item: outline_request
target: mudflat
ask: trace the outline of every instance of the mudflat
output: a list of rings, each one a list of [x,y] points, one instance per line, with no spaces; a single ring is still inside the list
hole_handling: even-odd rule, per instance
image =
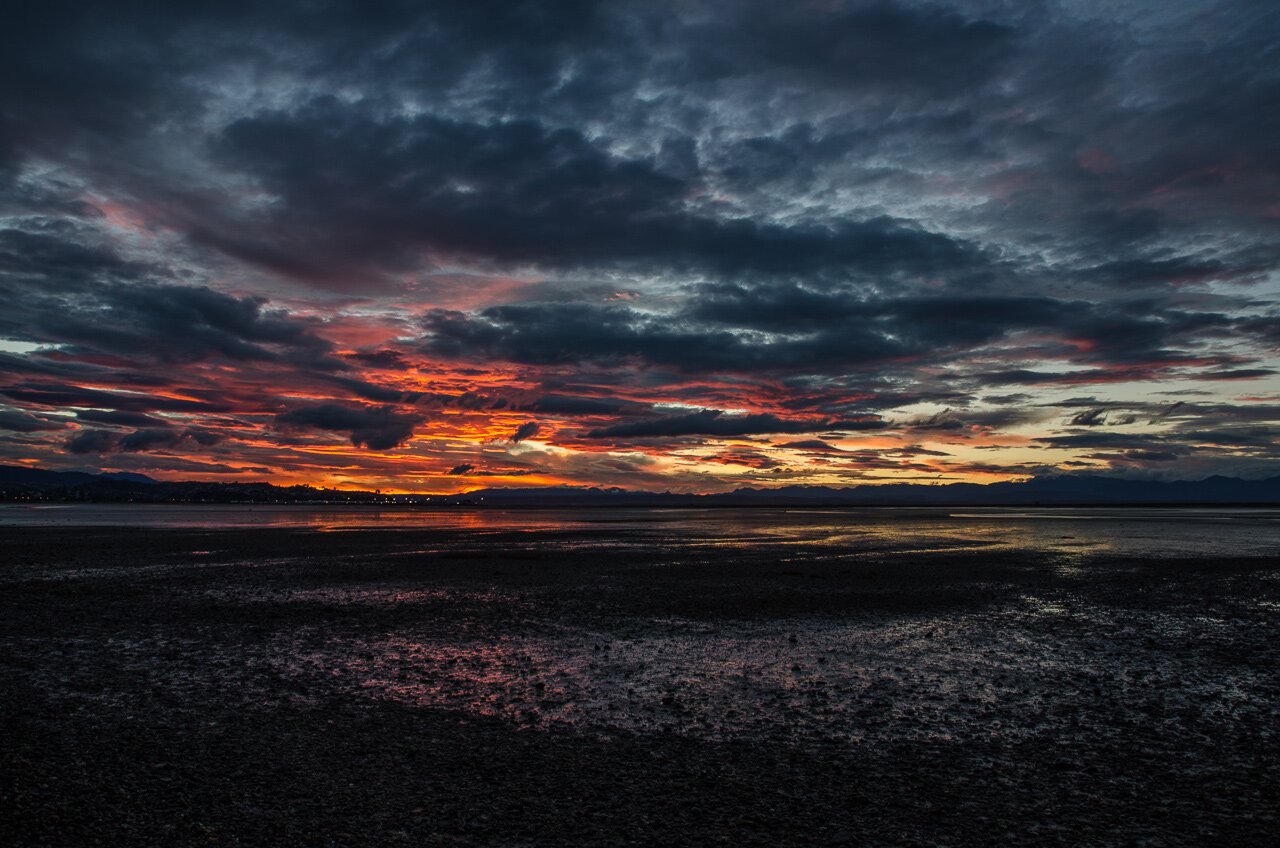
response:
[[[0,720],[6,836],[20,845],[1145,845],[1274,844],[1280,800],[1280,561],[1274,556],[1125,557],[1096,552],[845,544],[759,535],[746,539],[660,537],[606,524],[589,528],[391,530],[0,528]]]

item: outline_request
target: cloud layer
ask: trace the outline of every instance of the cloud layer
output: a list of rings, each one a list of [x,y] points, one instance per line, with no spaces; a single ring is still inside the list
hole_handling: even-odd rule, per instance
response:
[[[829,485],[890,479],[992,480],[1048,472],[1098,471],[1166,477],[1276,474],[1280,355],[1280,22],[1261,4],[1232,0],[1213,3],[979,2],[537,2],[374,3],[28,4],[0,37],[0,458],[48,467],[138,470],[168,478],[237,473],[328,485],[447,490],[474,485],[582,483],[696,490],[807,482]]]

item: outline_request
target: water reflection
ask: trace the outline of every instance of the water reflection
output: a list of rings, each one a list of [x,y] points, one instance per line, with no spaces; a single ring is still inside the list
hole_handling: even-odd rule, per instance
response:
[[[1132,509],[645,509],[439,510],[291,507],[287,506],[0,506],[0,525],[55,528],[50,540],[76,537],[55,529],[87,525],[232,529],[228,533],[158,535],[138,555],[97,560],[94,550],[66,565],[14,568],[21,585],[63,582],[49,597],[151,599],[138,623],[102,640],[98,630],[59,645],[56,662],[31,662],[43,691],[67,691],[70,699],[118,697],[114,690],[66,684],[68,657],[107,656],[104,665],[176,701],[201,705],[231,689],[252,709],[294,701],[317,706],[336,696],[481,716],[528,730],[564,726],[623,733],[671,732],[712,739],[808,739],[853,744],[884,739],[1092,738],[1165,715],[1171,736],[1274,726],[1275,666],[1261,661],[1277,605],[1231,568],[1229,585],[1209,567],[1192,584],[1164,583],[1153,568],[1133,585],[1086,579],[1111,573],[1114,563],[1090,559],[1099,553],[1140,556],[1265,555],[1280,553],[1280,510]],[[882,553],[910,562],[913,551],[1024,551],[1021,567],[1005,586],[981,557],[941,558],[974,566],[894,583]],[[286,528],[348,535],[251,534],[234,528]],[[689,581],[661,569],[712,562],[731,566],[696,570]],[[1169,586],[1182,586],[1175,601],[1159,597]]]
[[[859,622],[807,619],[707,623],[677,619],[653,620],[646,632],[615,639],[611,634],[566,627],[542,636],[508,636],[479,640],[425,637],[404,631],[373,639],[330,640],[317,651],[289,645],[277,653],[276,671],[305,691],[324,684],[356,696],[500,719],[529,729],[556,725],[631,733],[668,732],[705,738],[802,738],[857,743],[873,740],[1060,737],[1081,731],[1081,724],[1118,709],[1130,722],[1147,721],[1152,692],[1186,712],[1190,697],[1213,703],[1232,702],[1240,715],[1265,726],[1270,676],[1265,668],[1200,663],[1187,653],[1151,651],[1149,646],[1222,635],[1221,622],[1146,611],[1139,627],[1149,638],[1137,641],[1132,616],[1067,598],[1027,595],[1002,606],[970,614],[868,619]],[[1077,632],[1066,639],[1052,633],[1066,621]]]
[[[1016,548],[1058,553],[1177,556],[1200,555],[1269,555],[1280,552],[1280,509],[1155,508],[1151,509],[1081,508],[1024,509],[1020,508],[644,509],[617,508],[569,509],[316,507],[285,505],[0,504],[0,526],[116,526],[213,529],[286,528],[333,532],[400,529],[462,531],[477,535],[532,531],[544,532],[591,531],[590,544],[602,544],[611,534],[630,543],[692,544],[731,547],[765,544],[808,548],[826,546],[867,551],[911,552]]]

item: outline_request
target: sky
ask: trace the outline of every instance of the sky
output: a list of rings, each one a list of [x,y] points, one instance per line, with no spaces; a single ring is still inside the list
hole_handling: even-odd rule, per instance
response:
[[[783,486],[1007,480],[1071,472],[1172,480],[1280,474],[1280,18],[1268,2],[699,0],[616,2],[54,2],[19,5],[0,32],[0,463],[193,479],[435,492],[567,484],[694,492]]]

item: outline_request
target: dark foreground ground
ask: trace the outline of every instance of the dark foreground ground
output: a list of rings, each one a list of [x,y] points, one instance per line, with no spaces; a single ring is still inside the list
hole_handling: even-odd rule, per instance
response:
[[[1119,560],[1014,551],[908,553],[757,543],[736,549],[601,530],[528,534],[427,532],[0,530],[0,714],[3,833],[14,845],[1160,845],[1274,845],[1280,794],[1280,565],[1276,559]]]

